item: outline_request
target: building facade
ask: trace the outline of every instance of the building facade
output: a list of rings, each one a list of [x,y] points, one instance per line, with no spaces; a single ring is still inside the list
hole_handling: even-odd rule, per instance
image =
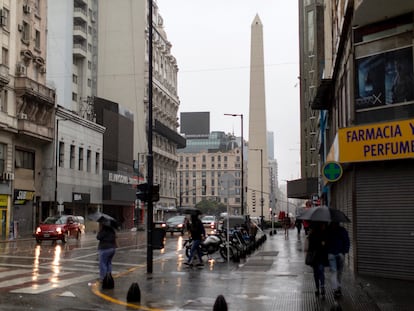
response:
[[[320,178],[320,191],[326,195],[326,200],[332,207],[340,209],[353,221],[346,225],[351,236],[352,244],[348,264],[356,273],[413,280],[414,270],[412,258],[414,254],[412,229],[414,216],[412,205],[413,196],[412,192],[414,172],[412,131],[414,122],[414,81],[413,77],[414,7],[410,1],[382,1],[362,0],[357,1],[324,1],[324,8],[324,28],[321,33],[324,37],[325,46],[324,57],[318,60],[324,67],[315,95],[311,100],[311,108],[320,113],[319,123],[321,131],[318,148],[320,153],[322,173],[326,164],[333,162],[339,164],[343,171],[337,180],[331,181],[325,173]]]
[[[148,154],[148,89],[149,85],[148,76],[148,29],[147,20],[148,10],[146,1],[116,1],[107,0],[99,2],[99,61],[98,96],[117,103],[132,113],[134,122],[133,137],[133,154],[134,160],[138,165],[145,181],[147,177],[146,161]],[[166,207],[175,205],[177,189],[177,171],[178,163],[177,148],[185,147],[185,140],[177,133],[178,123],[177,115],[179,106],[179,99],[177,93],[177,75],[178,69],[176,60],[171,53],[172,44],[168,41],[164,28],[163,20],[154,1],[153,6],[153,79],[152,83],[153,125],[153,182],[160,185],[160,200],[157,205]]]
[[[0,151],[1,155],[0,180],[0,238],[10,238],[32,233],[34,229],[40,211],[42,199],[42,181],[44,177],[44,172],[51,169],[52,165],[48,162],[47,153],[54,139],[54,118],[55,90],[46,83],[46,45],[47,7],[45,1],[0,1],[0,31],[1,39],[0,90]]]
[[[226,204],[228,204],[231,214],[240,214],[241,208],[241,176],[242,172],[241,167],[241,149],[232,135],[227,135],[223,132],[211,132],[208,139],[202,138],[187,139],[187,146],[179,151],[178,183],[179,187],[178,192],[178,206],[193,206],[203,200],[212,200]]]

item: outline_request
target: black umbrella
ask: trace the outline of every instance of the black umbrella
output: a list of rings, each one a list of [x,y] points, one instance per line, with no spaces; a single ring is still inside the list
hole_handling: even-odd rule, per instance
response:
[[[116,229],[119,229],[119,224],[117,220],[111,216],[101,212],[95,212],[95,213],[88,215],[88,218],[93,221],[95,221],[104,225],[112,227]]]
[[[179,207],[178,210],[181,214],[197,215],[196,216],[203,214],[202,213],[199,209],[192,207]]]
[[[350,220],[342,211],[325,206],[322,206],[318,207],[314,207],[306,210],[301,214],[297,217],[297,219],[313,221],[330,222],[350,222]]]

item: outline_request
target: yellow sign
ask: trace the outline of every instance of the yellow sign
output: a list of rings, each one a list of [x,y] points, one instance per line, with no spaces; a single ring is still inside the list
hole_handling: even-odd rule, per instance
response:
[[[8,205],[8,195],[1,194],[0,197],[0,207],[7,207]]]
[[[411,158],[414,158],[414,119],[399,121],[384,123],[373,124],[362,126],[338,129],[339,151],[339,162],[343,163],[352,162],[372,161]]]

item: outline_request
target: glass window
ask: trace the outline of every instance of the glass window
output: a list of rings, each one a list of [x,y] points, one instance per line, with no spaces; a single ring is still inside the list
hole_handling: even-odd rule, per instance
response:
[[[23,21],[23,27],[22,36],[22,40],[25,41],[26,44],[28,44],[30,39],[30,26],[27,22]]]
[[[87,172],[91,172],[91,150],[87,150]]]
[[[16,149],[15,168],[22,168],[27,169],[34,170],[35,164],[35,153],[33,152],[21,150]]]
[[[5,144],[1,144],[0,142],[0,173],[5,171],[5,161],[6,146]]]
[[[40,49],[41,45],[41,36],[40,31],[36,30],[35,31],[35,48]]]
[[[100,173],[100,153],[96,153],[95,158],[95,173],[98,174]]]
[[[64,144],[65,146],[64,142],[59,142],[59,148],[58,152],[59,150],[58,157],[58,163],[59,167],[64,167]]]
[[[72,145],[70,147],[70,168],[73,169],[74,169],[75,165],[75,147],[76,146]]]

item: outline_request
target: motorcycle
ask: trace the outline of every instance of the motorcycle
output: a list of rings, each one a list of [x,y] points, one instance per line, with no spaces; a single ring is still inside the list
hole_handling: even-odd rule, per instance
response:
[[[210,255],[218,251],[220,251],[221,256],[224,248],[225,248],[225,245],[223,240],[221,236],[217,234],[210,234],[212,235],[208,235],[206,239],[200,243],[200,248],[202,256],[205,256],[210,257]],[[185,239],[184,245],[185,249],[185,253],[188,259],[190,256],[193,241],[190,236],[190,238],[186,240]]]

